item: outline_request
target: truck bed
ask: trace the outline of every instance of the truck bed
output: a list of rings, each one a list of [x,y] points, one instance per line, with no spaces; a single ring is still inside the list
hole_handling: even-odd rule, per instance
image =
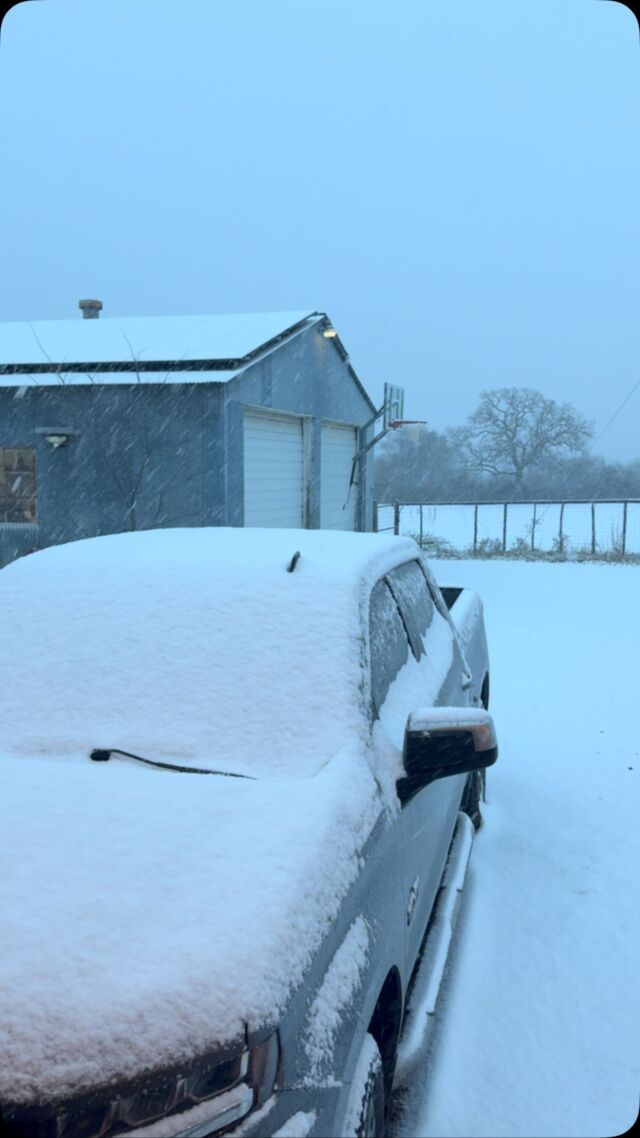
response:
[[[451,609],[460,595],[463,591],[462,587],[446,586],[440,586],[440,590],[448,609],[451,610]]]
[[[485,677],[488,673],[488,655],[482,602],[478,593],[472,589],[448,585],[440,585],[440,591],[457,631],[460,646],[473,678],[472,695],[479,701]]]

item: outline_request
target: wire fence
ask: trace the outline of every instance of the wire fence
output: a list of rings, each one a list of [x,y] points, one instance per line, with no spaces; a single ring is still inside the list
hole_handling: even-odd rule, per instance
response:
[[[590,501],[586,500],[509,502],[457,502],[426,504],[399,503],[375,505],[376,531],[413,536],[431,556],[535,556],[573,559],[586,557],[614,559],[640,559],[640,499]]]

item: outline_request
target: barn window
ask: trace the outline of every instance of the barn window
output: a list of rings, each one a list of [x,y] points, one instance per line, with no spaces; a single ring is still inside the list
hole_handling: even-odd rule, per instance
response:
[[[31,447],[0,447],[0,522],[34,522],[36,518],[36,484],[35,449]]]

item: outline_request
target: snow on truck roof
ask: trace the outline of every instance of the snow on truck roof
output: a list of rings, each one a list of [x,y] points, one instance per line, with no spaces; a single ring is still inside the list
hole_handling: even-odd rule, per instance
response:
[[[160,760],[223,765],[225,770],[276,777],[313,772],[364,728],[358,694],[363,674],[359,601],[363,591],[394,564],[417,555],[413,540],[384,535],[297,530],[207,528],[152,531],[106,536],[53,547],[13,562],[0,572],[0,616],[5,654],[12,662],[0,692],[0,753],[85,759],[92,748],[120,748]],[[287,570],[296,551],[301,555],[292,573]],[[29,708],[28,716],[16,718],[15,707]]]
[[[138,317],[8,322],[0,323],[0,386],[14,386],[27,383],[56,384],[62,374],[66,384],[87,384],[87,371],[68,371],[69,366],[97,364],[104,372],[104,365],[113,365],[103,382],[160,382],[164,381],[185,382],[185,371],[163,373],[162,364],[184,364],[190,382],[201,380],[224,382],[248,365],[257,353],[266,351],[283,337],[306,325],[324,319],[323,313],[307,311],[151,317]],[[189,363],[202,365],[207,362],[216,365],[227,363],[227,370],[189,371]],[[36,364],[38,371],[25,374],[8,369]],[[160,366],[157,371],[140,370],[155,362]],[[130,370],[119,372],[118,364]],[[135,375],[135,365],[139,365],[139,376]]]

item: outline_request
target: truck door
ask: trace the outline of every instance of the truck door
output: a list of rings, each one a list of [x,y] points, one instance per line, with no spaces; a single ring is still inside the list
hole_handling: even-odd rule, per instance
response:
[[[425,575],[416,560],[397,567],[387,575],[387,581],[397,603],[411,647],[411,656],[405,670],[406,682],[402,697],[406,707],[406,715],[420,706],[463,705],[468,703],[464,665],[449,622],[437,609]],[[466,776],[461,775],[438,780],[425,787],[403,806],[405,885],[407,893],[407,965],[411,968],[417,956],[428,920],[439,886],[458,811]]]

